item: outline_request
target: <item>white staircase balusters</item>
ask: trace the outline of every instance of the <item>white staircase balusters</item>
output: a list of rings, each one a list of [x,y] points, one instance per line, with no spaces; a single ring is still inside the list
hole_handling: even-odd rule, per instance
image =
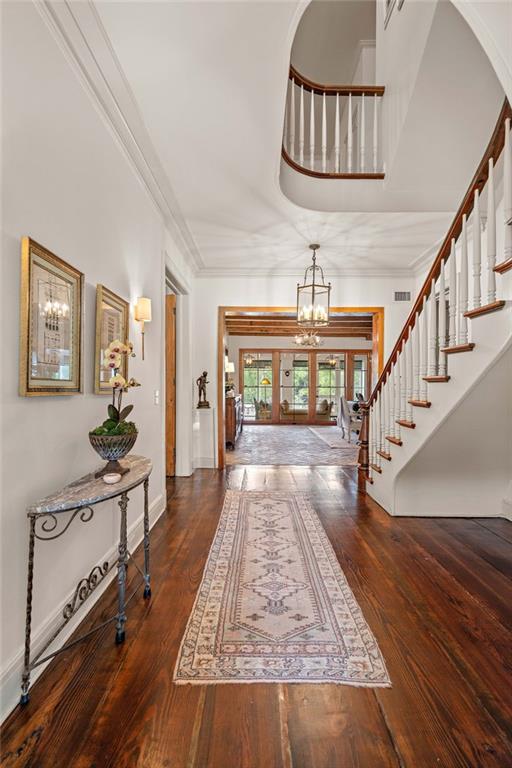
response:
[[[377,174],[378,162],[378,98],[376,94],[374,96],[373,123],[373,172]]]
[[[400,437],[400,426],[397,422],[400,417],[400,403],[401,381],[401,362],[400,360],[401,356],[399,352],[394,368],[394,376],[395,380],[394,387],[394,418],[392,426],[394,431],[393,430],[390,434],[399,440]]]
[[[428,358],[428,324],[427,301],[426,295],[423,300],[423,304],[421,316],[421,333],[420,346],[421,350],[420,355],[420,400],[426,401],[428,392],[427,387],[427,383],[424,378],[427,374]]]
[[[327,94],[323,93],[322,100],[322,163],[322,171],[325,173],[327,169],[327,133],[326,110],[326,95]]]
[[[437,376],[437,309],[435,285],[435,279],[432,279],[431,284],[431,288],[429,298],[429,336],[428,359],[428,366],[427,368],[429,376]]]
[[[472,309],[477,308],[481,306],[481,228],[480,205],[479,191],[477,188],[474,193],[474,204],[472,216],[472,234],[473,256],[473,300]]]
[[[468,311],[468,259],[467,236],[467,219],[466,214],[463,214],[462,221],[461,244],[461,260],[459,280],[460,280],[460,295],[459,318],[459,325],[460,331],[459,344],[466,344],[468,341],[468,321],[464,313]]]
[[[389,402],[388,398],[389,390],[388,384],[389,378],[389,372],[381,388],[382,403],[382,407],[383,411],[382,415],[381,434],[381,450],[386,452],[386,443],[385,438],[388,433],[387,428],[389,420]]]
[[[439,340],[438,341],[439,345],[438,358],[438,374],[441,376],[447,376],[447,356],[441,349],[447,345],[446,332],[446,302],[445,279],[445,263],[443,258],[440,265],[439,288],[438,319]]]
[[[301,86],[300,93],[299,116],[299,162],[302,167],[304,167],[304,89],[302,84]]]
[[[335,174],[340,172],[340,124],[339,101],[339,93],[336,94],[335,115],[334,138],[335,143],[334,170]]]
[[[400,356],[400,373],[401,377],[400,398],[400,420],[405,421],[406,419],[407,386],[407,377],[408,369],[407,354],[408,356],[407,342],[404,342]]]
[[[359,166],[360,172],[364,173],[365,169],[365,99],[364,92],[361,96],[360,107],[360,119],[359,132],[360,144],[359,151],[360,149]]]
[[[386,436],[394,436],[395,405],[395,385],[394,366],[392,366],[389,377],[389,381],[388,385],[389,391],[389,419],[387,431]]]
[[[347,118],[347,169],[348,173],[352,173],[352,135],[353,137],[352,128],[352,95],[353,94],[349,93],[348,101]]]
[[[310,118],[309,141],[310,165],[310,169],[314,170],[315,164],[315,94],[313,90],[311,91],[310,108]]]
[[[409,401],[413,398],[413,378],[414,374],[413,367],[413,328],[411,328],[409,332],[409,336],[406,342],[407,350],[407,370],[406,403],[405,407],[406,411],[406,420],[412,423],[413,421],[413,408]]]
[[[382,407],[383,403],[382,390],[377,394],[377,414],[376,437],[376,449],[375,462],[380,469],[381,465],[381,457],[378,452],[378,451],[382,450]]]
[[[487,303],[493,303],[496,299],[496,276],[494,269],[496,262],[496,223],[495,200],[494,173],[494,166],[493,159],[489,158],[489,175],[487,184],[488,188],[487,223]]]
[[[370,410],[370,458],[369,465],[370,463],[369,472],[370,474],[372,470],[371,464],[375,464],[375,453],[376,449],[375,440],[375,407],[371,405]]]
[[[295,83],[293,77],[291,80],[290,107],[289,136],[289,154],[292,160],[296,159],[295,158]]]
[[[449,258],[449,347],[457,345],[457,325],[456,321],[457,313],[457,274],[455,238],[451,238],[451,250]]]
[[[504,234],[504,261],[509,261],[512,257],[512,150],[511,121],[508,117],[505,122],[504,166],[504,225],[505,229]]]
[[[418,401],[420,398],[420,374],[421,370],[420,353],[420,337],[419,314],[416,313],[412,332],[413,338],[413,384],[412,399]]]

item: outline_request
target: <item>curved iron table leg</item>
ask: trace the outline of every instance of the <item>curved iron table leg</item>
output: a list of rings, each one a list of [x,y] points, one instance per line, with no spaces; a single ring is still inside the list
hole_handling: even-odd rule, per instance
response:
[[[116,625],[116,636],[115,640],[116,644],[120,644],[124,642],[125,638],[125,628],[126,619],[125,606],[126,584],[127,558],[127,516],[128,494],[123,492],[118,503],[121,511],[120,534],[118,549],[118,562],[117,567],[118,577],[118,611]]]
[[[25,705],[29,702],[30,670],[30,652],[31,630],[32,599],[33,587],[34,559],[35,529],[35,518],[31,516],[30,521],[29,548],[28,563],[27,593],[26,610],[24,663],[22,678],[22,692],[20,700],[20,705]]]
[[[144,574],[145,586],[143,595],[145,599],[151,597],[150,574],[150,551],[149,528],[149,515],[148,492],[149,479],[147,477],[144,483]]]

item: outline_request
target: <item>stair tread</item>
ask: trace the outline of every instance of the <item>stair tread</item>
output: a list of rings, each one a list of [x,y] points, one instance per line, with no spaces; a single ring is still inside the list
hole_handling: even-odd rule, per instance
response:
[[[413,429],[417,426],[414,422],[406,420],[399,420],[396,420],[396,424],[397,423],[402,426],[408,428]]]
[[[464,313],[465,317],[473,318],[493,312],[502,309],[507,303],[503,300],[498,300],[491,303],[475,308]]]
[[[379,450],[378,452],[377,450],[377,454],[383,458],[389,461],[391,461],[391,454],[390,454],[387,452]]]
[[[393,444],[398,446],[402,446],[403,444],[401,440],[400,439],[393,436],[385,436],[385,439],[392,443]]]
[[[423,380],[429,383],[445,383],[449,381],[450,380],[450,376],[446,375],[434,375],[430,376],[427,376],[423,377]]]
[[[410,399],[411,400],[408,400],[409,404],[413,405],[413,406],[425,408],[430,408],[431,406],[431,401]]]
[[[377,465],[372,463],[370,466],[374,471],[380,474],[382,473],[382,469]]]
[[[466,352],[474,350],[475,344],[473,343],[466,343],[464,344],[460,344],[452,346],[445,347],[440,350],[446,354],[452,354]]]
[[[502,274],[510,270],[512,270],[512,259],[509,259],[505,261],[500,263],[493,268],[493,271]]]

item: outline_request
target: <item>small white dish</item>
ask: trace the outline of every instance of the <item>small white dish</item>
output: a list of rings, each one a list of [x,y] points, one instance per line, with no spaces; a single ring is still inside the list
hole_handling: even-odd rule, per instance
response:
[[[103,481],[108,484],[114,484],[118,483],[121,479],[121,474],[117,473],[108,473],[103,476]]]

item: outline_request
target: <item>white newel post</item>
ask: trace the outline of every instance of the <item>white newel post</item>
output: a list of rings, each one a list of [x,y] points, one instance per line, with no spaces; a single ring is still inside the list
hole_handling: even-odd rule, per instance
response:
[[[365,171],[365,99],[364,92],[361,96],[361,100],[360,125],[360,171],[363,172]]]
[[[310,161],[310,168],[314,171],[315,161],[315,98],[314,100],[315,95],[313,90],[311,91],[310,110],[310,135],[309,139]]]
[[[420,363],[420,399],[426,401],[428,393],[427,387],[427,383],[424,378],[427,374],[428,358],[428,324],[427,299],[428,298],[424,297],[421,318],[421,337],[420,344],[421,348]]]
[[[457,277],[456,254],[455,238],[452,238],[451,243],[451,250],[449,258],[449,346],[451,347],[456,345],[457,341],[457,327],[456,323],[457,309]]]
[[[445,264],[444,259],[441,261],[439,281],[439,307],[438,311],[439,332],[439,359],[438,372],[440,376],[446,376],[447,372],[447,359],[446,355],[441,349],[446,346],[446,312],[445,277]]]
[[[509,261],[512,257],[512,152],[511,121],[508,117],[505,122],[504,166],[504,225],[505,229],[504,236],[504,261]]]
[[[347,169],[348,173],[352,173],[352,95],[353,94],[349,93],[347,115],[348,115],[347,120]]]
[[[290,108],[290,115],[289,128],[290,132],[289,137],[289,153],[292,160],[296,159],[295,158],[295,85],[293,77],[291,80]]]
[[[334,132],[335,142],[335,154],[334,163],[335,165],[334,170],[335,174],[340,172],[340,125],[339,102],[339,93],[336,94],[335,119],[335,128]]]
[[[459,319],[460,334],[459,343],[464,344],[468,343],[468,321],[464,314],[468,309],[468,259],[467,236],[467,219],[466,214],[463,214],[462,221],[461,246],[460,288],[460,296]]]
[[[496,264],[496,226],[495,203],[494,170],[493,159],[489,158],[489,165],[488,192],[487,220],[487,299],[488,303],[493,303],[496,299],[496,275],[493,268]]]
[[[437,310],[435,288],[435,279],[432,279],[429,300],[430,309],[429,316],[429,339],[428,362],[428,376],[437,376]]]
[[[421,368],[420,355],[420,338],[419,315],[420,314],[416,313],[413,329],[412,331],[413,335],[413,389],[412,400],[420,400],[420,372]]]
[[[302,167],[304,166],[304,90],[303,85],[301,85],[300,94],[299,119],[299,162]]]
[[[327,169],[327,134],[326,111],[326,95],[327,94],[323,93],[322,102],[322,171],[325,173]]]
[[[481,306],[481,227],[480,204],[479,192],[477,188],[474,193],[474,204],[472,217],[473,249],[473,309]]]

